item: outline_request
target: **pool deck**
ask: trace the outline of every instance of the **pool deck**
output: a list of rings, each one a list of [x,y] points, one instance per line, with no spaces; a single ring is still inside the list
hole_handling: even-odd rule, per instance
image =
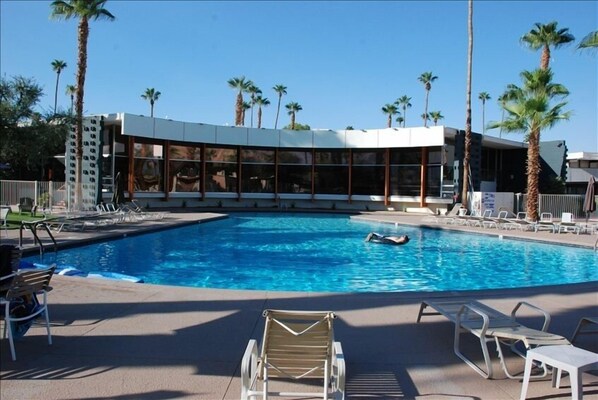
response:
[[[472,296],[508,314],[517,301],[526,300],[549,311],[552,317],[551,332],[570,337],[581,316],[598,316],[598,283],[487,291],[430,293],[417,292],[356,294],[221,290],[148,285],[73,277],[54,276],[49,297],[54,345],[49,346],[41,326],[33,326],[24,339],[16,343],[17,361],[12,362],[7,339],[0,340],[0,399],[186,399],[238,399],[240,392],[240,362],[249,338],[261,339],[263,329],[262,310],[269,308],[336,311],[335,336],[342,343],[347,363],[347,398],[408,399],[519,399],[522,381],[506,379],[499,365],[494,348],[489,346],[497,377],[485,380],[452,353],[454,326],[443,317],[426,317],[417,325],[416,319],[421,299],[439,296]],[[140,232],[223,217],[221,213],[173,213],[162,221],[116,226],[97,231],[61,232],[55,236],[60,245],[73,245],[82,241],[122,237]],[[430,224],[441,228],[467,231],[593,247],[598,235],[563,233],[509,231]],[[549,377],[529,383],[528,399],[571,399],[569,379],[565,377],[561,389],[552,388]],[[422,225],[423,215],[395,213],[366,213],[358,217],[399,224]],[[598,399],[598,374],[583,375],[584,399]],[[575,344],[598,353],[598,335],[583,335]],[[8,231],[8,236],[1,230],[2,244],[18,243],[18,231]],[[522,310],[524,323],[535,326],[541,321],[530,311]],[[522,371],[524,360],[511,355],[507,360],[512,370]],[[468,340],[463,344],[467,350],[478,354],[479,342]],[[23,246],[32,249],[31,233],[26,233]],[[318,390],[305,384],[306,390]],[[283,388],[294,386],[284,382]]]

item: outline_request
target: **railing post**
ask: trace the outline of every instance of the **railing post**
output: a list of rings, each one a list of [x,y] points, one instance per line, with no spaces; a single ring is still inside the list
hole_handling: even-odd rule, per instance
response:
[[[38,205],[38,181],[36,181],[38,180],[34,181],[34,205]]]
[[[51,212],[53,204],[53,183],[50,179],[49,184],[48,190],[49,196],[48,205],[50,212]]]

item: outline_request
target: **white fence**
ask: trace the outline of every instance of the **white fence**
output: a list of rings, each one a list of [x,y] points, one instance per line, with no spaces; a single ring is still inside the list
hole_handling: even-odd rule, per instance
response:
[[[576,219],[586,219],[586,214],[583,210],[585,195],[568,195],[546,194],[539,194],[539,213],[546,212],[550,212],[556,218],[560,218],[563,212],[568,212],[573,214]],[[523,194],[516,194],[516,212],[525,211],[527,198],[527,195]],[[593,212],[591,217],[595,217],[597,213]]]
[[[70,192],[73,188],[63,182],[43,181],[16,181],[0,180],[0,204],[5,205],[12,206],[14,211],[18,210],[18,206],[23,198],[30,198],[35,205],[41,210],[56,210],[58,209],[68,211],[71,209],[69,204]]]

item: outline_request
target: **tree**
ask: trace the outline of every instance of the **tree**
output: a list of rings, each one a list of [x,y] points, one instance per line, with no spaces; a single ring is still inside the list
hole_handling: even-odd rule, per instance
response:
[[[495,122],[488,124],[490,128],[502,127],[506,132],[522,132],[526,134],[528,143],[527,162],[527,200],[526,209],[529,219],[538,220],[539,179],[540,167],[540,135],[542,130],[549,129],[560,121],[569,119],[571,112],[562,110],[568,102],[562,100],[570,93],[563,85],[552,83],[553,74],[550,69],[537,69],[533,71],[522,71],[521,76],[523,83],[521,87],[511,84],[505,93],[506,99],[505,109],[508,117],[502,122]],[[558,101],[554,106],[553,101]]]
[[[82,187],[81,183],[82,171],[83,143],[82,144],[83,130],[83,113],[84,93],[87,64],[87,46],[89,34],[89,20],[107,19],[111,21],[116,18],[104,7],[107,0],[54,0],[51,4],[52,11],[50,15],[54,18],[68,20],[72,18],[78,18],[78,53],[76,86],[75,119],[75,151],[76,163],[75,184],[76,188],[75,193],[75,208],[80,208],[82,204]]]
[[[61,60],[55,59],[51,64],[53,69],[57,74],[57,75],[54,100],[54,112],[56,115],[57,105],[57,95],[59,83],[59,79],[61,71],[68,66],[66,62]]]
[[[43,115],[34,110],[43,96],[43,89],[31,78],[18,76],[8,80],[0,77],[0,136],[2,140],[2,146],[0,146],[0,159],[11,166],[11,170],[0,170],[0,179],[28,179],[35,180],[44,178],[44,166],[50,158],[60,153],[64,153],[65,143],[69,128],[74,121],[65,115],[50,113]]]
[[[540,64],[541,69],[548,69],[551,53],[551,47],[558,48],[575,40],[574,36],[568,33],[568,28],[561,29],[557,29],[557,22],[554,21],[547,24],[535,23],[534,28],[520,39],[523,44],[534,50],[542,49],[542,52]]]
[[[72,116],[74,109],[74,103],[76,91],[76,86],[74,85],[67,85],[66,88],[66,94],[70,96],[71,104],[69,112]]]
[[[250,102],[245,102],[245,100],[242,104],[242,111],[241,122],[240,126],[245,126],[245,120],[246,112],[249,108],[250,110],[252,106]]]
[[[441,113],[441,111],[431,111],[429,114],[430,117],[433,122],[434,122],[435,126],[437,126],[438,121],[444,119],[444,117]]]
[[[275,122],[274,129],[277,129],[277,123],[278,121],[281,102],[282,96],[287,94],[287,90],[286,92],[287,87],[282,84],[278,84],[273,87],[273,90],[277,93],[278,97],[277,111],[276,116]]]
[[[303,131],[312,129],[311,128],[310,125],[306,124],[302,124],[295,122],[294,127],[295,128],[291,128],[291,124],[288,125],[283,127],[282,129],[289,130]]]
[[[392,120],[393,116],[399,113],[396,105],[394,104],[385,104],[381,109],[383,113],[388,115],[387,120],[387,128],[391,128],[392,124]]]
[[[410,103],[411,97],[409,97],[405,95],[404,95],[397,99],[398,100],[394,103],[396,104],[401,107],[402,107],[403,113],[403,118],[402,123],[403,121],[403,127],[405,127],[406,119],[406,110],[407,108],[411,108],[412,104]]]
[[[150,105],[150,117],[154,117],[154,106],[155,102],[160,98],[161,92],[157,91],[153,88],[147,88],[143,94],[141,96],[142,99],[149,101]]]
[[[430,119],[430,114],[428,114],[422,113],[420,116],[424,122],[426,124],[431,118]]]
[[[293,130],[295,129],[295,123],[296,113],[302,110],[302,106],[299,104],[295,102],[290,102],[292,103],[288,103],[285,107],[286,108],[288,113],[291,117],[290,125],[290,129]]]
[[[424,115],[427,117],[422,117],[424,120],[424,126],[427,127],[427,120],[430,118],[427,118],[428,114],[428,105],[429,93],[431,89],[431,83],[435,81],[438,77],[433,75],[432,72],[426,72],[421,74],[418,80],[423,83],[426,93],[425,100],[425,104]]]
[[[486,127],[485,120],[485,104],[487,100],[491,99],[490,95],[486,92],[480,92],[477,99],[481,100],[482,104],[482,124],[483,134],[485,134]]]
[[[254,103],[258,105],[257,124],[257,129],[261,128],[262,118],[262,107],[265,107],[271,104],[268,98],[264,98],[261,96],[257,96]]]
[[[499,96],[497,100],[502,110],[501,119],[501,123],[504,122],[505,116],[505,107],[507,100],[507,96],[504,92],[503,94]],[[503,137],[502,136],[502,128],[501,126],[499,133],[499,138]]]
[[[399,127],[402,126],[404,126],[404,118],[400,116],[396,118],[395,121],[399,123]]]
[[[580,42],[577,47],[579,49],[591,48],[595,48],[598,47],[598,31],[595,31],[591,32],[583,38]]]
[[[253,127],[253,107],[255,103],[256,96],[261,95],[262,91],[256,86],[252,83],[251,83],[247,89],[247,93],[250,95],[251,113],[250,123],[250,127]]]
[[[468,42],[467,65],[466,101],[466,115],[464,141],[463,172],[461,199],[461,204],[468,208],[468,197],[470,181],[470,175],[471,139],[471,122],[472,118],[471,105],[472,70],[473,66],[473,0],[468,0]]]
[[[232,88],[237,90],[237,94],[235,108],[235,125],[241,126],[243,122],[243,112],[244,114],[243,105],[244,101],[242,95],[244,91],[245,93],[251,84],[251,81],[245,80],[244,76],[236,78],[232,78],[227,81],[228,85]]]

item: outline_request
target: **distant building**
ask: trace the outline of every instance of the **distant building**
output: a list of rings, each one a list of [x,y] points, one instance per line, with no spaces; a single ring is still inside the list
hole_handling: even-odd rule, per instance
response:
[[[566,186],[568,194],[585,194],[590,177],[593,176],[598,183],[598,153],[594,152],[575,152],[569,154],[567,157],[567,171]]]
[[[185,122],[120,113],[85,117],[84,125],[83,185],[85,205],[91,207],[99,200],[109,201],[114,189],[114,177],[120,172],[122,186],[127,198],[141,199],[152,206],[236,206],[273,207],[280,204],[305,208],[382,209],[401,210],[413,207],[446,208],[454,202],[454,194],[461,194],[464,145],[464,131],[442,126],[361,130],[320,130],[298,131],[235,127]],[[527,147],[525,143],[473,133],[470,163],[471,190],[487,192],[524,192]],[[73,182],[75,172],[74,133],[68,141],[65,164],[67,181]]]

